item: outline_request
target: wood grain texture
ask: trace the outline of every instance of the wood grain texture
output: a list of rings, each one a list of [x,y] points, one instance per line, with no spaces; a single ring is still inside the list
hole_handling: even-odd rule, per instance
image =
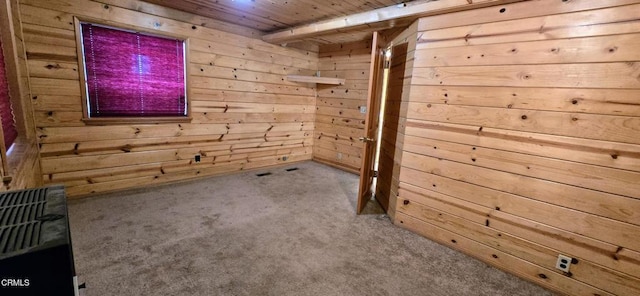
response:
[[[561,14],[567,8],[562,4],[555,2],[547,4],[548,8],[544,9],[549,15],[535,17],[539,8],[519,8],[532,17],[525,17],[521,14],[518,18],[502,21],[488,21],[484,23],[465,26],[457,25],[451,27],[438,29],[421,31],[418,38],[419,48],[432,48],[516,42],[599,36],[633,33],[637,33],[640,24],[638,20],[640,4],[617,6],[626,2],[614,1],[603,1],[595,7],[604,5],[616,7],[607,7],[595,10],[577,11]],[[482,14],[478,10],[475,15]]]
[[[163,0],[149,0],[149,2],[213,18],[263,31],[270,31],[308,23],[321,19],[337,16],[342,16],[396,4],[402,2],[397,0],[382,0],[372,1],[358,0],[346,2],[333,0],[329,1],[277,1],[265,2],[255,1],[250,4],[230,1],[221,1],[215,2],[200,0],[178,2]]]
[[[418,233],[450,247],[481,259],[486,262],[490,262],[494,266],[500,268],[544,286],[555,287],[559,287],[553,289],[561,292],[565,289],[571,289],[572,295],[616,295],[582,283],[576,284],[568,277],[558,274],[551,270],[539,266],[521,258],[488,246],[458,233],[458,231],[450,231],[438,225],[442,225],[441,219],[436,225],[399,211],[396,224]],[[513,270],[513,266],[518,266],[518,270]]]
[[[594,114],[630,116],[635,117],[640,113],[640,104],[636,99],[640,95],[640,91],[636,89],[605,89],[583,88],[530,88],[497,86],[499,87],[471,86],[416,86],[412,88],[417,91],[411,93],[411,101],[418,103],[444,104],[458,106],[489,107],[526,110],[535,110]]]
[[[288,42],[316,36],[328,35],[332,33],[348,31],[363,28],[369,28],[373,31],[380,30],[384,28],[392,28],[396,25],[400,27],[408,25],[418,18],[430,15],[435,15],[484,7],[515,2],[518,0],[479,0],[471,1],[465,0],[435,1],[423,0],[421,1],[412,1],[399,5],[384,7],[369,11],[328,19],[318,21],[310,24],[306,24],[267,34],[262,37],[266,42],[277,43]]]
[[[529,193],[528,196],[553,204],[559,204],[570,208],[577,204],[582,204],[581,209],[588,212],[636,224],[640,224],[640,199],[636,199],[639,191],[635,187],[640,185],[637,181],[639,177],[637,172],[587,165],[561,160],[520,154],[507,151],[490,149],[475,146],[456,144],[449,142],[406,136],[404,146],[405,150],[421,155],[453,160],[465,164],[503,171],[519,175],[522,183],[527,183],[530,176],[533,183],[540,180],[553,181],[546,189],[554,191],[541,194]],[[499,176],[496,180],[507,181],[510,176]],[[563,199],[548,198],[562,194]],[[473,151],[473,155],[469,156],[467,151]],[[483,176],[487,176],[493,172],[488,171]],[[597,192],[593,190],[612,193],[608,194]],[[432,149],[426,149],[422,147],[435,147]],[[557,185],[556,182],[569,185]],[[484,184],[481,180],[477,184]]]
[[[14,115],[18,136],[11,148],[1,144],[2,174],[8,181],[0,184],[0,190],[16,190],[34,187],[42,185],[38,151],[38,147],[35,136],[35,126],[28,73],[28,66],[25,58],[24,35],[19,11],[20,7],[19,1],[11,0],[3,3],[0,7],[0,21],[1,25],[0,34],[4,56],[5,72],[0,75],[6,75],[9,88],[9,94]]]
[[[210,175],[310,159],[312,154],[316,92],[314,88],[287,81],[286,75],[311,75],[318,69],[318,53],[272,45],[255,39],[254,32],[231,25],[219,29],[204,18],[186,13],[172,14],[153,5],[132,0],[110,0],[105,3],[83,0],[25,0],[21,6],[27,63],[33,96],[30,100],[33,105],[42,160],[41,180],[47,183],[64,183],[71,198],[102,192],[176,181]],[[93,20],[113,26],[138,29],[146,32],[182,36],[189,39],[189,82],[192,121],[188,123],[142,124],[127,124],[104,126],[86,126],[82,120],[82,104],[75,37],[73,16]],[[194,162],[194,155],[201,155],[201,163]]]
[[[640,88],[640,63],[634,62],[624,63],[563,64],[549,65],[519,65],[497,66],[453,67],[417,68],[412,77],[418,85],[450,85],[457,86],[474,85],[497,86],[528,87],[596,88]]]
[[[402,153],[395,223],[481,259],[493,265],[567,295],[637,295],[640,291],[640,203],[640,150],[639,131],[640,54],[636,51],[640,27],[638,1],[554,1],[538,0],[421,19],[416,37],[417,42],[410,85],[402,90],[410,93],[397,108],[407,108],[407,118],[404,124]],[[554,268],[558,253],[578,259],[568,275]]]
[[[570,252],[579,258],[587,258],[597,264],[637,277],[639,273],[636,265],[640,256],[640,252],[633,251],[628,249],[621,249],[616,245],[580,235],[567,230],[535,222],[536,220],[524,218],[522,214],[527,211],[525,206],[515,203],[499,204],[498,200],[506,195],[496,194],[485,188],[457,182],[455,180],[427,173],[418,170],[402,168],[401,176],[403,180],[401,190],[403,198],[421,198],[424,203],[434,204],[430,199],[441,203],[438,209],[479,223],[486,224],[486,219],[490,220],[489,227],[498,230],[503,234],[511,233],[519,237],[526,236],[528,241],[532,241],[557,250],[561,252]],[[471,194],[477,194],[477,199],[469,198]],[[420,186],[414,185],[418,181],[422,182]],[[521,251],[526,254],[527,249]],[[468,198],[465,200],[457,197]],[[508,209],[502,208],[507,205]]]
[[[360,111],[360,107],[366,107],[367,99],[367,82],[370,69],[371,47],[371,41],[341,44],[325,45],[320,46],[318,66],[320,70],[321,76],[343,78],[347,79],[344,86],[318,85],[318,95],[315,111],[316,115],[314,137],[315,142],[313,158],[327,164],[356,173],[360,171],[363,144],[357,139],[365,135],[364,126],[365,114]]]
[[[196,11],[191,13],[183,11],[184,9],[179,10],[168,8],[170,7],[144,2],[132,2],[128,0],[101,0],[102,3],[113,6],[117,6],[149,14],[170,18],[176,20],[190,23],[204,27],[208,27],[227,32],[248,37],[256,38],[264,35],[261,31],[247,27],[246,24],[237,25],[222,21],[217,18],[212,18],[203,16]]]
[[[441,122],[450,122],[481,127],[503,128],[507,126],[513,130],[544,133],[549,134],[635,144],[639,144],[640,140],[636,135],[640,130],[640,118],[628,116],[597,115],[582,113],[571,113],[528,110],[521,110],[505,108],[455,106],[445,104],[410,103],[408,118],[414,119],[425,118]]]
[[[401,165],[402,161],[404,140],[408,108],[407,102],[410,96],[410,90],[414,61],[414,55],[416,47],[415,37],[417,33],[418,21],[414,23],[404,30],[396,33],[390,43],[391,55],[388,73],[387,90],[384,107],[384,114],[383,123],[381,127],[382,131],[379,161],[379,171],[378,186],[376,190],[376,195],[380,195],[389,200],[389,206],[388,213],[391,218],[395,219],[397,199],[399,193]]]
[[[419,217],[426,221],[447,221],[439,224],[445,229],[456,232],[497,249],[517,256],[527,260],[534,260],[542,263],[543,268],[548,268],[550,272],[554,272],[557,255],[557,251],[546,246],[538,245],[528,241],[523,241],[518,238],[490,227],[486,227],[486,215],[482,214],[492,209],[481,211],[478,206],[471,209],[453,207],[441,200],[449,197],[425,190],[407,191],[403,189],[401,194],[406,198],[397,206],[411,215]],[[640,292],[640,282],[634,277],[604,268],[588,261],[581,260],[578,264],[572,266],[572,278],[580,280],[590,280],[593,274],[598,274],[597,281],[602,285],[609,285],[612,292],[619,294],[632,294]],[[410,201],[405,206],[405,200]],[[563,275],[558,270],[556,274]],[[456,214],[448,214],[452,211]]]

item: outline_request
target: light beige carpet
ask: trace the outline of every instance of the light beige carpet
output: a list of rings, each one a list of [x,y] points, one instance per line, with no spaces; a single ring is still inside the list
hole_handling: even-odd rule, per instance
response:
[[[284,167],[211,178],[173,185],[99,196],[70,203],[70,219],[76,266],[80,281],[87,285],[84,295],[92,296],[123,295],[431,295],[552,295],[547,290],[491,267],[481,262],[393,225],[375,202],[371,202],[366,215],[356,216],[355,211],[358,176],[312,162],[304,162]],[[262,178],[255,175],[263,172],[273,173]],[[293,167],[300,168],[294,171],[284,170]]]

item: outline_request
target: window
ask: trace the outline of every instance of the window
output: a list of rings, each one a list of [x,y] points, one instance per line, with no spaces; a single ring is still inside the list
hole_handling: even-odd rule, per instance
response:
[[[187,118],[188,114],[186,90],[185,41],[173,38],[153,36],[139,32],[129,31],[88,23],[80,22],[80,26],[84,72],[85,117],[89,119],[113,118],[117,119],[138,118],[163,118],[168,119]]]
[[[9,150],[11,146],[15,141],[18,135],[13,110],[10,99],[9,90],[4,61],[4,55],[2,47],[2,42],[0,42],[0,114],[2,130],[4,138],[4,143],[7,150]]]

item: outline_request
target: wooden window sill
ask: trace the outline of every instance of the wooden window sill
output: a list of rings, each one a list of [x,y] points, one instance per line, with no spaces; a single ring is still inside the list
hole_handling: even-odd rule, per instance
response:
[[[104,118],[84,118],[83,122],[88,125],[110,125],[133,124],[149,124],[172,123],[187,123],[191,122],[192,118],[190,117],[133,117],[129,118],[125,117],[112,117],[108,118],[106,117]]]
[[[24,160],[26,155],[28,155],[28,150],[33,146],[35,146],[35,143],[29,141],[24,138],[19,136],[14,142],[13,146],[10,150],[10,153],[7,154],[7,160],[8,170],[7,174],[14,174],[16,169],[20,166],[21,162]]]

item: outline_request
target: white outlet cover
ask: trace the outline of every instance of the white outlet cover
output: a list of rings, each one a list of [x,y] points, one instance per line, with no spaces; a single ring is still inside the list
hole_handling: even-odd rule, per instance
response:
[[[359,106],[360,113],[362,114],[366,114],[367,110],[367,107],[365,106]]]
[[[557,256],[559,257],[557,258],[556,268],[563,271],[568,273],[569,272],[572,260],[572,258],[561,254]]]

